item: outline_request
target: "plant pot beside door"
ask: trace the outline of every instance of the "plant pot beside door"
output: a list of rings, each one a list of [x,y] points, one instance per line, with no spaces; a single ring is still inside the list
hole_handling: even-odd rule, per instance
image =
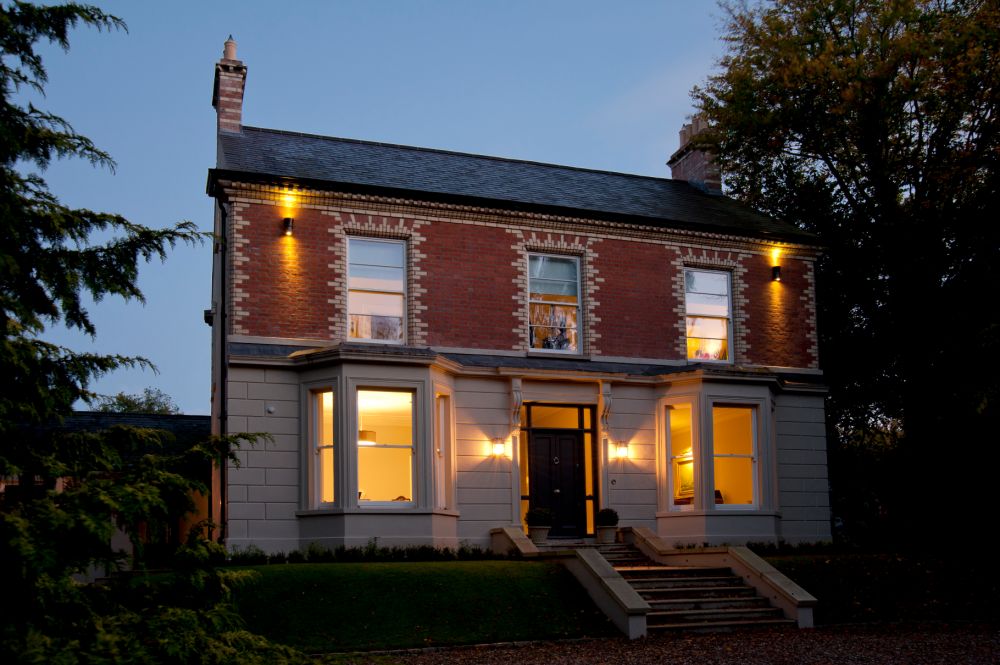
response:
[[[525,514],[525,521],[528,527],[530,540],[537,545],[546,543],[548,534],[553,522],[553,515],[551,511],[545,508],[536,507],[528,510]]]
[[[597,512],[595,520],[597,543],[600,544],[612,544],[616,542],[617,527],[619,520],[618,514],[614,509],[608,508],[604,508]]]

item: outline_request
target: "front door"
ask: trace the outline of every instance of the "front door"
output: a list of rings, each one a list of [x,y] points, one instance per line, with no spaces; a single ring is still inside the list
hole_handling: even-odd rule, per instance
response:
[[[529,485],[531,507],[548,508],[554,515],[553,525],[550,531],[551,537],[581,537],[586,535],[586,484],[583,434],[578,431],[536,429],[531,431],[529,442]]]

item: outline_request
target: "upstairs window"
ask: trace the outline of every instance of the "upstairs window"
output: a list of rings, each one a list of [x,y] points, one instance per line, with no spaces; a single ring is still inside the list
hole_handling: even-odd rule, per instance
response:
[[[528,255],[529,325],[530,348],[568,353],[579,353],[580,288],[579,279],[579,259],[575,257],[540,255]]]
[[[727,362],[731,361],[730,349],[731,341],[731,301],[730,274],[726,272],[692,269],[686,269],[685,274],[685,289],[687,356],[688,360]]]
[[[405,287],[405,241],[348,238],[348,298],[349,338],[384,343],[402,343],[404,339]]]

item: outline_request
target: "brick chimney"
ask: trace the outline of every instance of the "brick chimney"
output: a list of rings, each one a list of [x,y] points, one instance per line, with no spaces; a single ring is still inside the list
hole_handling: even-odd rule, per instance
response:
[[[217,112],[217,124],[218,132],[240,132],[242,125],[242,109],[247,68],[242,62],[236,58],[236,44],[231,34],[224,44],[223,58],[215,66],[215,75],[212,104]]]
[[[693,140],[708,130],[708,124],[702,115],[695,115],[691,123],[683,125],[680,131],[680,147],[670,158],[666,164],[671,168],[672,178],[684,180],[710,193],[721,194],[721,174],[711,155],[705,151],[692,146]]]

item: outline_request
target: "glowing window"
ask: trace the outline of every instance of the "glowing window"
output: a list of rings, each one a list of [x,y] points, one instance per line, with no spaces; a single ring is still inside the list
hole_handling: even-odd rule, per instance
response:
[[[755,506],[755,465],[756,461],[755,410],[750,407],[726,406],[714,406],[712,414],[713,418],[713,440],[715,499],[716,504],[724,506]]]
[[[333,393],[330,391],[316,392],[313,397],[314,409],[314,436],[317,459],[316,470],[318,502],[323,503],[331,503],[335,502],[334,469],[335,464],[334,431],[334,406]]]
[[[685,284],[687,354],[688,359],[702,361],[730,361],[731,316],[730,277],[728,272],[688,269],[684,272]]]
[[[529,330],[530,348],[575,353],[579,351],[578,327],[580,316],[579,260],[574,257],[543,255],[528,255],[529,297]]]
[[[676,510],[690,509],[695,492],[693,442],[692,417],[692,409],[690,404],[677,404],[667,409],[669,457],[670,463],[670,480],[672,487],[672,503]]]
[[[372,390],[360,389],[357,394],[358,416],[357,448],[358,452],[358,499],[361,505],[372,502],[413,502],[413,462],[414,436],[413,417],[413,392]]]
[[[404,241],[348,238],[348,298],[349,338],[391,343],[402,343],[404,338],[405,286],[405,245]]]

